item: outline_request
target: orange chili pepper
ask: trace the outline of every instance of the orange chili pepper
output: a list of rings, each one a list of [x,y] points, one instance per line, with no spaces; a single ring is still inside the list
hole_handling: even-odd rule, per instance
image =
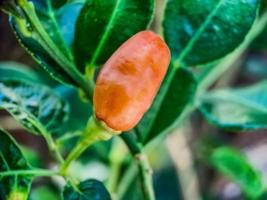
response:
[[[160,37],[151,31],[143,31],[138,33],[125,42],[110,58],[103,67],[97,79],[94,95],[94,107],[96,118],[106,124],[110,128],[117,131],[127,131],[133,128],[141,119],[144,114],[150,107],[158,91],[163,80],[169,65],[171,55],[168,47]]]

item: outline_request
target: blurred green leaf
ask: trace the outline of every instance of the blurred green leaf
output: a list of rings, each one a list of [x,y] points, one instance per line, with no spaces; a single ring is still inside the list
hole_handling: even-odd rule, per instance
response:
[[[55,87],[60,84],[57,82],[48,75],[43,68],[36,68],[27,66],[21,63],[13,62],[0,62],[0,80],[6,79],[11,80],[24,80],[34,82],[38,82],[38,83],[46,85],[50,87]]]
[[[6,132],[0,129],[0,199],[8,199],[12,200],[16,199],[23,200],[27,200],[29,192],[31,186],[32,178],[25,175],[20,175],[16,174],[8,176],[4,173],[8,172],[11,173],[17,170],[26,170],[31,168],[23,156],[17,144],[13,138]]]
[[[67,119],[69,110],[68,104],[64,101],[50,89],[45,86],[37,84],[39,83],[17,80],[10,80],[6,79],[2,80],[0,78],[0,108],[6,109],[9,113],[29,131],[36,134],[42,134],[53,133],[57,132]]]
[[[264,81],[249,87],[238,89],[227,89],[209,92],[200,97],[199,102],[199,108],[205,118],[215,126],[225,129],[230,130],[240,131],[245,130],[251,130],[256,129],[267,128],[267,81]]]
[[[154,9],[154,0],[111,0],[107,1],[97,0],[88,0],[83,8],[77,21],[75,37],[75,54],[77,58],[78,65],[83,73],[85,65],[91,65],[91,66],[104,64],[114,51],[126,40],[136,33],[147,28],[151,20]]]
[[[181,68],[176,73],[173,78],[170,73],[168,73],[161,87],[159,92],[154,101],[151,107],[136,128],[134,129],[143,142],[143,143],[147,143],[154,138],[159,135],[168,128],[175,124],[184,110],[193,100],[197,85],[191,72],[185,69]]]
[[[79,191],[78,191],[71,186],[69,185],[65,187],[63,194],[63,199],[66,200],[111,200],[110,194],[108,192],[104,185],[99,181],[92,179],[91,179],[80,183],[78,187]]]
[[[265,186],[262,180],[261,175],[257,170],[252,167],[244,155],[239,152],[235,149],[228,147],[221,147],[216,149],[210,154],[208,159],[211,165],[215,167],[219,172],[226,176],[230,178],[235,182],[240,185],[240,186],[247,196],[252,197],[250,198],[256,199],[261,196],[264,192]]]
[[[77,85],[77,80],[75,80],[69,71],[74,71],[75,69],[74,60],[72,52],[72,46],[76,20],[83,5],[84,1],[68,1],[68,3],[65,1],[39,0],[35,0],[30,2],[32,3],[34,10],[29,14],[35,17],[35,12],[40,23],[39,25],[36,21],[34,25],[28,18],[11,18],[11,25],[20,43],[37,62],[54,78],[59,81],[69,83],[73,85]]]
[[[267,30],[267,26],[266,26],[260,35],[255,39],[251,45],[251,48],[255,50],[266,50],[267,48],[267,36],[266,38]]]
[[[44,162],[40,157],[40,156],[34,149],[28,148],[30,147],[20,145],[20,149],[23,155],[30,165],[36,167],[42,167]]]
[[[36,188],[31,192],[30,196],[30,200],[58,200],[60,199],[59,195],[55,193],[52,189],[46,186],[41,186]]]
[[[230,0],[201,0],[168,0],[165,12],[165,17],[163,23],[165,38],[172,52],[173,59],[190,66],[202,64],[213,61],[222,57],[231,52],[243,42],[253,23],[256,17],[259,6],[259,0],[238,0],[234,1]]]
[[[26,66],[22,64],[14,62],[0,62],[0,79],[7,79],[20,80],[39,81],[39,76]]]

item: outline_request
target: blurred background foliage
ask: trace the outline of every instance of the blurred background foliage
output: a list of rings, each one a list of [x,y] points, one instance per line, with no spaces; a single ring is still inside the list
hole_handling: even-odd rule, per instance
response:
[[[202,158],[209,147],[228,145],[237,148],[247,156],[251,164],[262,173],[265,182],[267,183],[267,130],[251,131],[239,133],[235,133],[219,130],[208,124],[201,116],[198,112],[195,112],[190,121],[179,128],[157,147],[157,151],[151,151],[149,156],[154,170],[154,183],[156,194],[158,200],[174,200],[181,199],[193,200],[197,199],[216,200],[241,200],[246,198],[242,196],[241,188],[220,174],[204,162]],[[60,94],[66,98],[70,98],[72,103],[72,111],[74,115],[66,129],[69,131],[84,127],[86,120],[91,113],[90,106],[85,103],[81,103],[77,106],[79,92],[64,86],[58,86],[56,82],[49,78],[35,63],[32,59],[19,45],[8,23],[7,15],[0,13],[0,62],[13,61],[21,63],[31,66],[41,74],[42,80],[51,86]],[[128,173],[127,176],[131,176],[136,171],[136,166],[131,166],[133,173],[125,172],[131,156],[127,154],[127,148],[117,140],[112,141],[96,144],[85,153],[82,157],[82,163],[76,163],[73,167],[77,176],[83,178],[92,177],[106,182],[108,176],[114,172],[108,166],[117,162],[114,158],[111,146],[112,142],[121,147],[119,151],[123,152],[126,156],[120,167],[118,178],[122,181],[121,185],[115,186],[120,191],[124,194],[121,198],[127,200],[141,200],[139,187],[131,187],[128,191],[124,186],[123,174]],[[249,85],[267,79],[267,27],[251,45],[232,65],[227,71],[211,88],[235,87]],[[54,161],[48,152],[47,146],[41,137],[25,133],[17,123],[4,111],[0,111],[0,126],[12,132],[14,137],[24,146],[23,151],[33,166],[53,168]],[[59,199],[59,186],[63,184],[62,180],[43,178],[34,182],[34,187],[31,193],[31,200],[54,200]],[[158,0],[157,7],[156,17],[152,27],[160,33],[161,25],[162,8],[165,1]],[[62,141],[58,141],[58,145],[64,152],[68,152],[76,140],[75,136],[70,138],[64,138],[69,141],[67,144]],[[131,185],[136,185],[140,184],[138,178],[133,178]],[[261,199],[267,199],[264,195]],[[133,188],[137,188],[136,192]],[[40,197],[40,193],[44,194]]]

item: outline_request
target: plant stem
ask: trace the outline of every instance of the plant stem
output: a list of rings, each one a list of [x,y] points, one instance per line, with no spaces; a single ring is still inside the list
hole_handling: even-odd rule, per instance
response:
[[[50,151],[51,152],[52,152],[58,162],[61,164],[65,161],[64,160],[53,138],[52,137],[51,133],[49,133],[44,127],[43,129],[43,125],[36,120],[37,121],[32,121],[32,123],[35,123],[38,127],[42,136],[43,136],[48,147]],[[29,120],[31,120],[30,118]]]
[[[56,159],[60,164],[64,163],[64,160],[60,152],[59,151],[55,142],[51,135],[52,134],[46,133],[42,135],[44,136],[44,137],[48,146],[49,150],[52,152]]]
[[[70,153],[64,163],[62,164],[60,172],[65,177],[68,173],[69,168],[73,161],[77,160],[84,151],[90,146],[95,143],[99,141],[103,141],[108,140],[113,136],[114,132],[110,131],[105,127],[98,121],[93,117],[92,116],[89,120],[87,127],[78,143]]]
[[[76,132],[67,133],[60,137],[56,140],[56,144],[58,148],[63,144],[69,140],[79,137],[82,135],[82,131],[74,131]]]
[[[69,168],[73,161],[77,160],[86,149],[94,143],[96,142],[95,138],[93,137],[88,137],[87,140],[83,140],[79,142],[78,143],[71,152],[68,156],[66,160],[61,167],[61,174],[65,176],[66,175],[67,175]]]
[[[140,172],[141,172],[141,177],[143,186],[143,190],[145,198],[145,200],[155,200],[155,195],[153,185],[153,177],[152,179],[153,172],[152,168],[151,168],[146,154],[142,152],[140,154],[136,154],[135,157],[136,161],[137,160]]]
[[[131,136],[127,134],[123,134],[122,137],[122,138],[128,147],[131,153],[135,159],[138,165],[139,170],[141,177],[141,181],[144,198],[146,200],[155,200],[155,195],[153,187],[153,181],[152,176],[153,172],[151,167],[148,161],[148,159],[146,155],[143,151],[143,147],[134,140]]]
[[[4,172],[0,172],[0,176],[1,178],[9,176],[20,175],[28,175],[36,177],[44,177],[46,176],[51,177],[49,176],[59,175],[58,172],[49,170],[37,169],[33,169],[35,170],[28,169],[30,170],[15,170]]]

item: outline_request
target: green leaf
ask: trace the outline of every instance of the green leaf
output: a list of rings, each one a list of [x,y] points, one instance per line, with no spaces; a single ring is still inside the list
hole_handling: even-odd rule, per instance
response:
[[[258,34],[258,37],[255,39],[251,45],[251,48],[254,50],[262,50],[262,51],[267,49],[267,40],[266,36],[267,32],[267,25],[259,36]]]
[[[17,144],[14,139],[10,135],[4,131],[0,129],[0,199],[14,200],[17,199],[22,200],[26,200],[31,186],[32,178],[28,176],[24,175],[19,175],[15,173],[15,171],[20,170],[26,170],[31,168],[23,156]],[[12,173],[13,171],[14,175],[8,177],[5,173],[7,172]]]
[[[29,131],[33,133],[39,134],[54,133],[58,131],[62,125],[66,120],[68,116],[68,104],[64,101],[50,89],[37,83],[33,82],[24,81],[18,80],[9,80],[0,80],[0,108],[4,108],[13,115],[15,119],[19,122]]]
[[[264,193],[265,187],[261,175],[257,170],[252,167],[244,155],[232,148],[228,147],[221,147],[214,150],[211,154],[208,159],[211,165],[215,167],[219,172],[226,176],[230,178],[235,182],[240,185],[240,186],[246,195],[254,199],[260,197]]]
[[[88,120],[92,114],[92,107],[90,103],[88,102],[84,102],[81,98],[78,89],[71,87],[63,85],[60,85],[54,90],[61,98],[66,100],[70,106],[69,117],[64,127],[65,133],[73,131],[84,130],[88,121]]]
[[[263,128],[267,128],[267,81],[264,81],[249,87],[238,89],[227,89],[215,91],[210,92],[205,94],[199,98],[199,108],[202,113],[206,119],[214,125],[220,128],[237,131],[259,129]]]
[[[168,0],[165,12],[165,16],[163,24],[165,38],[172,52],[173,59],[190,66],[202,64],[216,60],[231,52],[243,42],[253,23],[256,17],[259,6],[259,0],[201,0]]]
[[[26,66],[22,64],[13,62],[0,62],[0,80],[6,79],[21,80],[35,81],[39,81],[39,79],[38,75],[31,70]]]
[[[66,57],[70,58],[72,57],[71,46],[73,44],[75,28],[75,24],[81,9],[82,9],[85,0],[75,1],[70,1],[67,3],[65,1],[41,0],[35,0],[33,1],[35,8],[36,12],[43,26],[49,35]]]
[[[27,6],[27,13],[35,18],[34,22],[28,18],[11,18],[11,25],[20,43],[39,64],[54,78],[59,81],[75,85],[77,85],[77,81],[71,72],[75,71],[76,66],[74,64],[74,60],[72,52],[72,46],[76,20],[84,2],[82,1],[70,1],[64,5],[65,1],[39,0],[31,1],[33,9],[29,11],[30,4],[22,6],[25,10]]]
[[[175,125],[184,110],[193,100],[197,85],[191,72],[185,69],[181,68],[175,74],[173,78],[170,73],[168,73],[162,85],[160,90],[153,103],[149,110],[135,129],[134,129],[143,142],[144,143],[148,142],[154,138],[159,135],[167,129]],[[171,72],[171,69],[168,71]]]
[[[50,74],[50,76],[57,80],[57,81],[65,83],[74,84],[74,82],[70,76],[63,70],[62,70],[60,65],[55,61],[53,59],[46,51],[38,42],[37,40],[33,39],[30,35],[28,36],[19,29],[21,29],[18,24],[24,24],[24,20],[18,21],[17,22],[12,17],[10,22],[13,30],[14,31],[17,38],[20,43],[39,65],[44,68],[44,70]]]
[[[59,200],[60,198],[59,196],[54,190],[47,186],[40,186],[36,188],[31,192],[30,196],[30,200]]]
[[[103,64],[120,45],[129,38],[136,33],[147,28],[151,20],[154,9],[154,0],[111,0],[107,1],[99,0],[88,0],[83,8],[77,21],[74,46],[78,64],[82,72],[86,64],[91,66]]]
[[[45,162],[40,156],[39,152],[38,152],[34,149],[29,147],[20,145],[20,149],[25,158],[31,166],[38,167],[42,167],[44,166],[44,162]]]
[[[75,189],[69,185],[64,188],[63,197],[64,200],[111,200],[111,198],[107,190],[103,184],[99,181],[92,179],[88,180],[87,180],[79,184],[78,188]],[[79,191],[76,190],[78,189]]]

